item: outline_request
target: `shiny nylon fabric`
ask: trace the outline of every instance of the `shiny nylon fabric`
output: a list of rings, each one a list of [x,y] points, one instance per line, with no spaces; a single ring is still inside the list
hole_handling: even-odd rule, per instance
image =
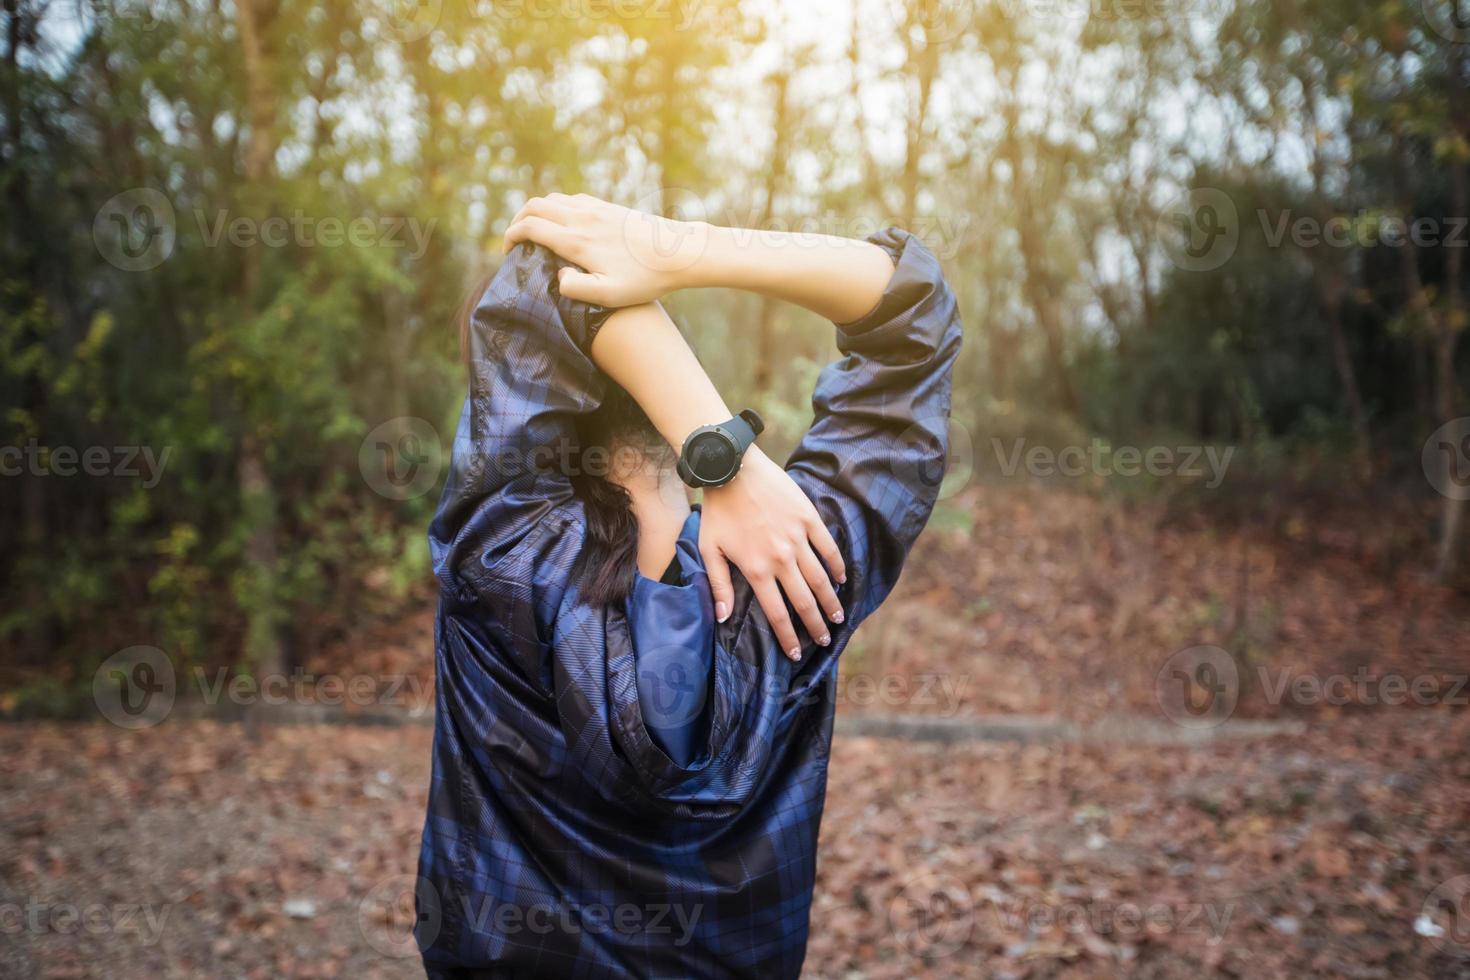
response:
[[[662,580],[654,581],[637,574],[626,612],[629,631],[634,640],[636,686],[642,720],[653,742],[680,768],[692,768],[703,750],[702,733],[708,730],[708,694],[712,680],[710,650],[714,647],[715,619],[708,579],[698,549],[700,513],[696,510],[687,520],[676,543],[676,555]]]
[[[909,234],[891,229],[872,238],[895,260],[895,273],[877,310],[836,332],[841,358],[823,370],[813,397],[814,422],[786,465],[834,535],[847,561],[848,581],[838,589],[847,617],[825,649],[808,643],[800,665],[786,660],[744,578],[735,573],[735,609],[725,624],[715,623],[697,548],[697,514],[680,535],[678,585],[640,581],[629,606],[595,611],[579,601],[570,573],[585,534],[585,516],[565,474],[575,415],[595,409],[606,384],[585,353],[608,312],[566,299],[555,290],[559,258],[532,244],[514,249],[476,307],[471,328],[471,378],[446,487],[428,539],[442,590],[436,629],[437,711],[430,796],[421,849],[417,937],[432,976],[797,976],[804,956],[835,703],[835,664],[853,631],[890,591],[937,495],[946,453],[952,367],[962,334],[955,302],[932,255]],[[680,664],[673,701],[648,694]]]

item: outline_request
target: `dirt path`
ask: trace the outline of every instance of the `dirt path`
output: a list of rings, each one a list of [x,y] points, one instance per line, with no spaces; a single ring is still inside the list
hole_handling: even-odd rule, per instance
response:
[[[1332,975],[1356,977],[1470,976],[1470,906],[1457,891],[1470,877],[1470,728],[1445,713],[1399,711],[1339,721],[1293,737],[1192,747],[997,743],[952,745],[840,736],[834,751],[807,974],[819,977],[1155,977]],[[174,722],[133,734],[102,725],[0,725],[0,975],[20,977],[392,977],[421,975],[406,936],[405,886],[413,874],[427,784],[428,730],[307,727],[268,729],[250,743],[238,725]]]

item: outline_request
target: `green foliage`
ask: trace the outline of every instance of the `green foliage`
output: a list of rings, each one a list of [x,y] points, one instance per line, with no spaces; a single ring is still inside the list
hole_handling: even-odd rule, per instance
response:
[[[1243,443],[1263,472],[1336,457],[1360,435],[1334,358],[1324,283],[1343,284],[1341,331],[1367,420],[1397,434],[1422,422],[1428,344],[1466,319],[1447,288],[1445,249],[1416,252],[1420,292],[1405,288],[1403,254],[1381,246],[1307,250],[1272,240],[1259,216],[1347,217],[1359,242],[1390,216],[1455,214],[1453,174],[1470,158],[1465,122],[1451,112],[1465,58],[1399,3],[1231,3],[1203,35],[1191,18],[1142,14],[1067,25],[1003,4],[976,8],[966,31],[890,15],[915,5],[894,0],[823,12],[803,39],[794,12],[751,13],[732,0],[584,17],[506,16],[496,4],[445,3],[427,32],[394,20],[394,5],[156,2],[144,18],[113,6],[25,0],[9,7],[0,164],[0,446],[37,446],[38,465],[53,472],[56,448],[147,447],[158,472],[81,478],[5,476],[0,541],[8,549],[0,639],[23,677],[57,657],[84,666],[131,642],[157,643],[186,658],[268,663],[308,621],[328,631],[423,599],[428,577],[423,531],[436,494],[399,502],[380,496],[358,470],[363,437],[394,416],[430,419],[447,449],[463,386],[454,319],[464,293],[494,265],[496,233],[530,193],[585,191],[676,214],[698,203],[715,222],[860,235],[895,223],[913,227],[944,260],[967,326],[953,403],[978,467],[996,439],[1047,444]],[[812,318],[741,295],[675,296],[670,305],[730,400],[762,407],[776,454],[788,450],[810,419],[809,391],[833,344]],[[1160,228],[1164,201],[1191,186],[1222,190],[1240,215],[1240,243],[1227,263],[1202,273],[1169,262]],[[125,252],[164,228],[172,248],[150,268],[130,269]],[[118,194],[148,194],[165,211],[107,210]],[[943,507],[937,524],[964,532],[962,509]],[[1142,480],[1098,490],[1150,494],[1162,488]],[[1418,452],[1418,435],[1394,444],[1406,459]]]

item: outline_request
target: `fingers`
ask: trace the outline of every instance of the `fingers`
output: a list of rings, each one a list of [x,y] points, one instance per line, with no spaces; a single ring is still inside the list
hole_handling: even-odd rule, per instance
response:
[[[563,267],[558,273],[560,291],[565,296],[572,299],[607,307],[619,306],[617,291],[613,287],[605,275],[585,272],[569,267]]]
[[[554,193],[543,197],[532,197],[525,203],[512,220],[511,225],[531,216],[544,218],[557,224],[570,225],[575,218],[575,208],[570,205],[571,199],[563,195]]]
[[[798,615],[810,636],[821,646],[830,645],[830,634],[821,609],[796,562],[793,561],[784,568],[779,577],[781,586],[793,608]]]
[[[825,564],[833,579],[840,584],[846,582],[846,570],[843,558],[834,539],[820,518],[814,514],[808,526],[808,535],[812,546]],[[833,622],[841,622],[841,619],[834,619]]]
[[[820,608],[832,623],[843,623],[844,616],[841,604],[826,570],[813,552],[803,547],[798,547],[796,559],[801,575],[810,589]]]
[[[728,564],[723,554],[715,550],[709,550],[702,553],[714,603],[717,621],[722,623],[727,620],[733,607],[733,589]]]
[[[527,240],[543,245],[564,258],[570,258],[572,240],[571,233],[567,228],[542,217],[529,216],[512,223],[506,232],[503,244],[503,253],[507,253],[518,244]]]
[[[801,660],[800,646],[795,630],[786,609],[781,591],[777,586],[775,579],[768,577],[750,581],[753,590],[772,628],[780,647],[792,661]]]

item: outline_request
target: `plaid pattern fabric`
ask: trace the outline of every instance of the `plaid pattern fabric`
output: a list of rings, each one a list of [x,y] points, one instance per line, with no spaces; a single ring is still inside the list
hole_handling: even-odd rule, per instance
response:
[[[897,270],[876,311],[836,331],[842,358],[823,369],[813,400],[815,420],[787,467],[812,500],[845,554],[849,576],[839,593],[848,616],[826,648],[809,645],[799,665],[783,656],[750,589],[737,572],[735,610],[725,623],[697,630],[708,674],[675,691],[701,727],[696,752],[676,763],[656,735],[669,706],[645,704],[639,693],[638,654],[678,640],[645,608],[632,628],[627,609],[593,610],[580,602],[569,574],[585,534],[585,519],[564,467],[576,415],[596,408],[605,384],[585,352],[607,312],[565,299],[554,286],[561,260],[539,246],[523,245],[511,254],[478,304],[472,323],[472,376],[454,447],[450,477],[428,537],[442,592],[436,627],[437,712],[431,790],[421,849],[417,937],[430,976],[792,977],[799,974],[805,950],[835,703],[835,663],[855,629],[889,593],[936,497],[946,455],[952,367],[962,334],[955,302],[933,255],[904,231],[889,230],[872,239],[892,255]],[[681,548],[687,559],[683,584],[704,584],[696,549]],[[698,535],[695,518],[680,541]]]

